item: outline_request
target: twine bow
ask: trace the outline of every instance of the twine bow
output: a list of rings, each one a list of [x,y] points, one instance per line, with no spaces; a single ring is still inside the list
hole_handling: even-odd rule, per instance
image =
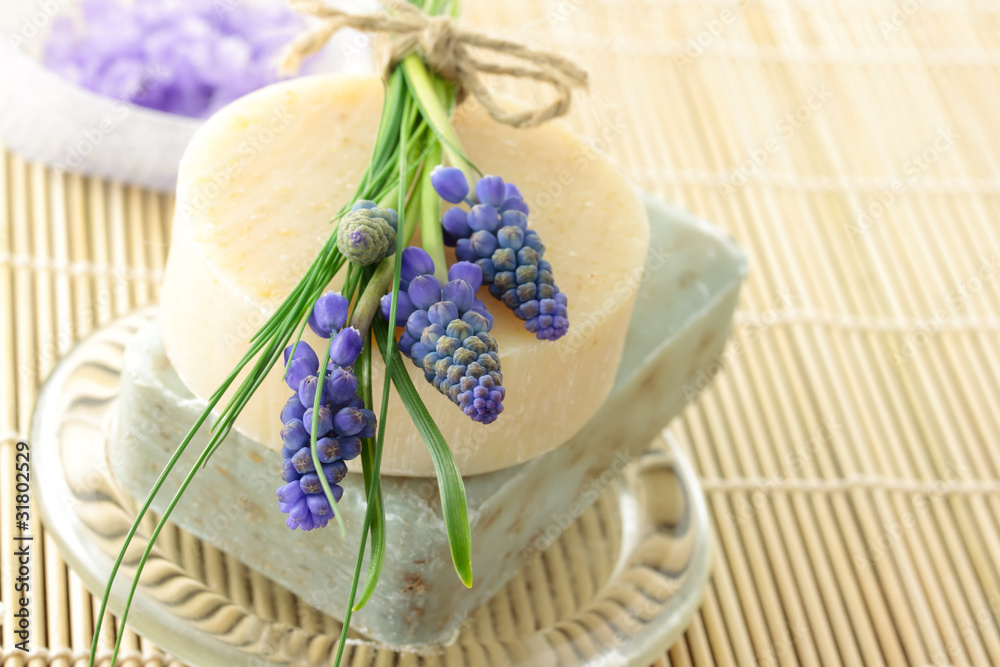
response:
[[[320,50],[338,29],[351,28],[367,33],[384,33],[396,36],[391,44],[388,71],[417,49],[422,52],[429,68],[445,79],[457,84],[459,90],[472,94],[495,121],[521,128],[534,127],[566,113],[570,106],[572,89],[587,86],[587,73],[574,63],[556,54],[532,49],[512,41],[464,30],[449,16],[429,16],[410,3],[399,0],[382,0],[387,10],[369,14],[350,14],[326,5],[318,0],[291,0],[292,7],[299,12],[321,19],[321,23],[311,30],[299,36],[290,46],[284,57],[282,71],[294,74],[304,58]],[[533,109],[511,111],[500,105],[480,78],[481,73],[531,79],[548,84],[556,91],[556,100]],[[481,60],[471,50],[480,49],[504,55],[517,62],[507,65]]]

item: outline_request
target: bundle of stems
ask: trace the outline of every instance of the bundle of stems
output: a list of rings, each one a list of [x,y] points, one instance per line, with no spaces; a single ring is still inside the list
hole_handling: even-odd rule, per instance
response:
[[[364,344],[354,369],[365,406],[378,414],[377,434],[363,442],[361,458],[367,505],[355,567],[335,664],[340,664],[352,613],[366,604],[376,589],[386,554],[385,512],[380,482],[380,467],[385,440],[390,385],[395,387],[412,422],[425,441],[435,466],[452,558],[457,574],[466,586],[472,586],[471,541],[464,484],[451,452],[406,372],[390,325],[378,315],[380,298],[387,293],[392,294],[389,322],[395,322],[401,276],[402,250],[421,226],[420,243],[433,259],[439,279],[446,280],[446,265],[440,217],[440,203],[429,178],[433,167],[445,161],[471,174],[475,169],[465,157],[449,119],[456,97],[454,86],[429,71],[416,52],[397,64],[385,84],[385,100],[370,160],[353,196],[331,220],[330,234],[303,277],[249,343],[249,349],[209,399],[206,408],[171,456],[139,509],[111,571],[97,617],[89,664],[93,667],[111,591],[145,516],[197,433],[209,423],[209,440],[184,477],[148,538],[141,556],[127,563],[133,571],[110,664],[116,662],[140,576],[157,539],[191,483],[228,436],[240,414],[289,345],[298,345],[314,303],[343,270],[342,294],[351,301],[350,324],[362,332]],[[337,247],[337,224],[357,200],[370,200],[399,211],[400,224],[395,251],[377,264],[365,267],[348,262]],[[385,374],[379,406],[375,408],[372,387],[372,357],[375,348],[384,360]],[[414,4],[428,14],[441,14],[445,4],[442,0],[414,0]],[[310,444],[315,468],[320,469],[314,420]],[[322,474],[318,476],[332,508],[336,505],[329,483]],[[339,511],[334,511],[342,534],[347,532]],[[366,552],[369,563],[362,588],[361,577]],[[329,356],[328,345],[319,366],[325,369]],[[316,391],[315,421],[322,389]],[[235,384],[233,395],[215,412]],[[449,10],[457,12],[457,2]]]

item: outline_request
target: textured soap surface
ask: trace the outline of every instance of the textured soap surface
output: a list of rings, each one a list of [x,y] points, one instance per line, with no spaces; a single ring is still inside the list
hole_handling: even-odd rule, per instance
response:
[[[330,232],[329,220],[351,196],[369,156],[382,102],[383,88],[378,78],[325,75],[304,78],[257,91],[211,118],[190,145],[181,166],[174,228],[161,305],[166,353],[185,384],[197,397],[209,397],[243,354],[251,336],[297,282]],[[528,131],[495,124],[480,110],[472,106],[456,116],[456,128],[471,159],[486,173],[495,173],[517,184],[533,207],[529,223],[542,235],[559,286],[569,297],[571,334],[556,343],[537,341],[510,312],[483,289],[479,295],[494,312],[507,396],[504,415],[489,427],[474,424],[424,380],[421,372],[407,362],[409,372],[465,475],[488,472],[524,462],[566,442],[593,416],[610,391],[622,354],[626,327],[638,288],[637,271],[646,255],[649,233],[645,210],[622,175],[558,122]],[[396,395],[392,396],[382,467],[389,474],[417,476],[433,475],[431,460]],[[280,449],[278,413],[290,394],[276,367],[237,422],[240,432],[274,450]],[[375,368],[375,396],[380,394],[381,369]],[[556,182],[560,194],[551,197]]]
[[[538,556],[607,484],[599,480],[645,450],[652,438],[707,381],[724,343],[745,266],[734,247],[688,216],[651,202],[652,236],[646,271],[627,336],[627,348],[608,399],[580,431],[564,445],[521,465],[466,478],[475,586],[468,590],[459,582],[450,560],[435,479],[387,476],[383,478],[387,519],[387,560],[372,602],[354,616],[353,628],[389,644],[446,642],[453,638],[468,613],[489,600],[517,571]],[[283,585],[320,610],[342,619],[364,511],[363,485],[359,475],[348,476],[340,509],[349,528],[346,541],[332,528],[303,533],[286,529],[275,500],[280,455],[241,435],[233,434],[196,478],[172,516],[174,522]],[[110,459],[116,477],[134,497],[144,497],[178,443],[205,405],[188,393],[164,355],[156,325],[138,334],[126,352],[116,436],[110,439]],[[208,439],[203,428],[153,505],[161,513],[182,477]]]

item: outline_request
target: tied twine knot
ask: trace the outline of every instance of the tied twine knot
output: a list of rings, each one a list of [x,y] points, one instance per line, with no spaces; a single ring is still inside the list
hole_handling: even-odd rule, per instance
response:
[[[292,0],[291,5],[295,10],[322,20],[315,28],[301,35],[291,44],[284,57],[282,71],[290,74],[296,72],[304,58],[320,50],[338,29],[351,28],[370,34],[382,33],[396,36],[391,45],[387,73],[415,50],[422,52],[428,67],[443,78],[456,84],[461,92],[472,94],[495,121],[520,128],[534,127],[566,113],[570,107],[572,89],[587,86],[587,73],[572,61],[553,53],[535,50],[512,41],[464,30],[448,15],[429,16],[410,3],[399,0],[382,0],[386,10],[369,14],[351,14],[324,4],[318,0]],[[479,76],[483,73],[530,79],[551,85],[557,97],[550,103],[526,110],[509,110],[500,105]],[[476,56],[471,49],[480,49],[507,56],[517,62],[506,64],[486,61]]]

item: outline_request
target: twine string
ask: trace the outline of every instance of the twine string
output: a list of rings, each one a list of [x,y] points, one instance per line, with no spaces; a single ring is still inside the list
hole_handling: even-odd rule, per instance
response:
[[[495,121],[520,128],[533,127],[565,114],[570,108],[572,89],[587,87],[587,73],[573,62],[557,54],[532,49],[513,41],[462,29],[450,16],[429,16],[412,4],[399,0],[383,0],[384,11],[367,14],[351,14],[329,6],[318,0],[291,0],[292,7],[299,12],[320,19],[320,23],[297,38],[289,47],[282,62],[282,72],[290,74],[297,71],[303,59],[320,50],[340,28],[351,28],[370,34],[387,34],[395,36],[390,47],[387,75],[401,61],[416,50],[421,52],[429,68],[443,78],[456,84],[460,91],[473,95]],[[491,74],[533,80],[549,85],[556,93],[555,100],[531,109],[511,110],[501,105],[482,81],[480,74]],[[488,61],[476,56],[474,49],[501,54],[513,61],[509,64]]]

